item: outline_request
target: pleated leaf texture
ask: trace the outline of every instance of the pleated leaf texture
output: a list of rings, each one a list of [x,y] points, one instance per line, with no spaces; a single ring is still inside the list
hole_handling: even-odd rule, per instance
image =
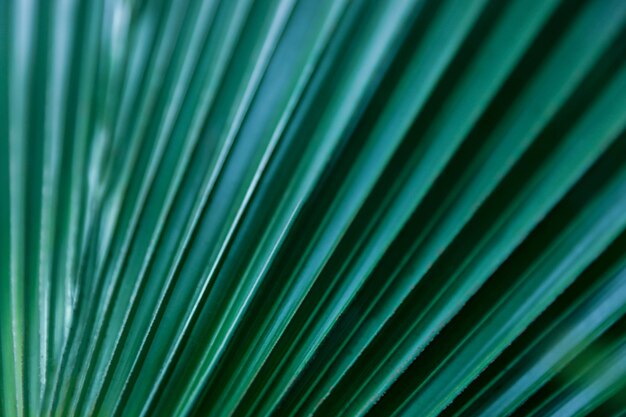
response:
[[[301,416],[626,416],[626,0],[0,0],[0,414],[6,417]]]

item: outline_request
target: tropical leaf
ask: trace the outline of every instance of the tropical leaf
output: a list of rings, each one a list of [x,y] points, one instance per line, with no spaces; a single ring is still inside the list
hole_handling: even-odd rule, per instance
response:
[[[626,1],[617,0],[3,0],[0,11],[0,415],[9,417],[122,416],[436,416],[626,416],[626,87]]]

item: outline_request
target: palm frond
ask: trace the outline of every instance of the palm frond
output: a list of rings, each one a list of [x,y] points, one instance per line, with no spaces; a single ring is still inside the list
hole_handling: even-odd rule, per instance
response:
[[[626,411],[626,52],[626,1],[614,0],[4,0],[0,6],[0,413],[6,417],[124,416],[436,416],[623,416]]]

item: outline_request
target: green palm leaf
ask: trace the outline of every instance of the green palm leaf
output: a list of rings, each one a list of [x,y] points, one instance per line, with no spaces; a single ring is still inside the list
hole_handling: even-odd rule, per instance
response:
[[[9,417],[122,416],[378,416],[622,416],[626,414],[626,72],[626,2],[618,0],[6,0],[0,2],[0,415]]]

